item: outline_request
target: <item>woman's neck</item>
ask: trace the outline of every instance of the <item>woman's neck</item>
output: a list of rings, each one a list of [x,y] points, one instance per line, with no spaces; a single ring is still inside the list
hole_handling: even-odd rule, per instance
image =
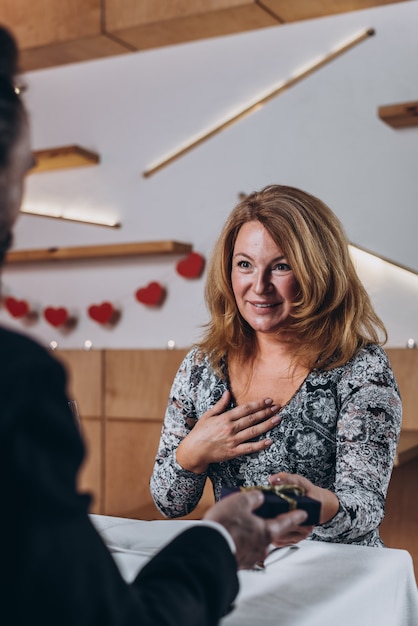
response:
[[[245,402],[258,399],[262,397],[272,397],[274,402],[282,406],[287,403],[301,385],[308,374],[310,370],[298,362],[293,344],[289,341],[266,336],[257,337],[257,351],[252,359],[241,359],[238,355],[230,357],[228,365],[231,389],[237,403]]]

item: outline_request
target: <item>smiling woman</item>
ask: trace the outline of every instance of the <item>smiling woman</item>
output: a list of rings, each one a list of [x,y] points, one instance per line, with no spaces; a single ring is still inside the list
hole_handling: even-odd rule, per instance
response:
[[[252,221],[243,225],[238,234],[233,252],[231,278],[233,291],[238,309],[243,319],[252,327],[255,332],[264,333],[271,333],[280,329],[289,317],[293,303],[297,296],[298,288],[293,272],[281,250],[276,244],[266,229],[260,222]]]
[[[398,388],[382,344],[386,337],[385,327],[377,316],[352,264],[344,231],[335,214],[320,199],[293,187],[273,185],[248,196],[233,209],[218,239],[207,271],[206,298],[211,317],[202,341],[190,351],[179,368],[172,387],[150,486],[156,504],[165,516],[174,517],[190,513],[199,502],[207,477],[213,482],[215,500],[220,498],[222,487],[294,483],[305,490],[306,495],[321,502],[320,524],[314,528],[312,539],[377,546],[382,545],[378,530],[384,514],[384,503],[400,431],[401,407]]]

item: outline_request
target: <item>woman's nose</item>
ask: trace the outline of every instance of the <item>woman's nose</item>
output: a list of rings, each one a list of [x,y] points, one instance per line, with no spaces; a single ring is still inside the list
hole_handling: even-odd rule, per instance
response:
[[[265,293],[271,286],[270,276],[269,272],[260,272],[256,275],[253,288],[255,293],[260,294]]]

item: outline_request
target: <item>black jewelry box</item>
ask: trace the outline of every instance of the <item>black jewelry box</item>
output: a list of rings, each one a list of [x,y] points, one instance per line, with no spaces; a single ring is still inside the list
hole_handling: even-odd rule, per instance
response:
[[[221,498],[225,497],[234,493],[256,489],[262,491],[264,495],[264,503],[254,511],[257,515],[266,519],[275,517],[280,514],[296,509],[304,509],[308,514],[308,519],[301,525],[315,525],[319,523],[321,507],[321,502],[306,496],[304,490],[296,485],[285,484],[276,486],[228,487],[223,487],[221,493]]]

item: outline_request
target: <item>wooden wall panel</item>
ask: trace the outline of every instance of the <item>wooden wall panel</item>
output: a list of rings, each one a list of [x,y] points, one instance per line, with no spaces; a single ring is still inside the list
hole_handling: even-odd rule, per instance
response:
[[[106,0],[106,30],[115,35],[121,40],[139,50],[168,45],[210,37],[224,35],[278,24],[278,21],[253,0],[199,0],[186,2],[177,0],[161,0],[157,2],[150,0],[139,3],[135,0]]]
[[[28,48],[47,45],[59,41],[64,41],[93,36],[99,34],[101,30],[101,0],[74,0],[69,1],[44,0],[37,2],[30,0],[1,0],[1,22],[5,24],[12,24],[14,32],[18,40],[24,48]]]
[[[152,500],[149,489],[149,480],[160,434],[160,428],[158,424],[136,420],[106,420],[106,451],[105,455],[106,473],[105,500],[105,511],[106,515],[130,516],[134,510],[140,513],[142,507],[148,507],[152,504]]]
[[[403,405],[403,419],[402,428],[406,430],[418,430],[418,349],[392,348],[388,348],[386,351],[393,369],[400,389]]]
[[[111,350],[105,352],[106,389],[105,398],[105,414],[107,418],[125,418],[149,420],[157,420],[160,428],[165,411],[169,393],[176,371],[188,350]]]
[[[86,446],[86,456],[80,471],[78,482],[79,489],[83,492],[90,492],[93,497],[90,513],[103,514],[103,487],[104,489],[103,474],[104,470],[103,463],[103,422],[99,419],[81,419],[81,433]]]
[[[21,72],[25,72],[79,62],[125,54],[133,50],[130,46],[114,39],[106,34],[101,34],[94,37],[80,38],[74,40],[62,42],[58,42],[43,46],[32,48],[21,48],[20,61]]]
[[[11,29],[16,37],[21,51],[20,63],[22,70],[26,71],[120,54],[130,51],[130,47],[118,41],[102,31],[103,17],[103,0],[44,0],[38,2],[31,0],[1,0],[0,21]]]
[[[21,69],[26,71],[120,54],[138,50],[249,30],[278,24],[277,20],[255,0],[158,0],[82,0],[43,0],[41,4],[31,0],[1,0],[0,21],[8,26],[16,35],[21,51]]]
[[[386,515],[381,526],[381,535],[384,542],[389,547],[404,549],[410,553],[414,561],[415,575],[418,584],[418,501],[417,497],[418,463],[418,457],[394,469],[389,487],[386,505]]]
[[[160,436],[160,424],[154,422],[135,420],[106,420],[106,452],[105,457],[106,469],[105,502],[104,510],[105,514],[140,519],[164,519],[155,506],[150,493],[149,483]],[[204,497],[198,508],[188,518],[196,519],[200,517],[213,500],[209,484]]]
[[[63,362],[69,375],[68,394],[70,398],[77,401],[79,412],[82,417],[101,417],[103,414],[103,399],[104,395],[103,378],[103,352],[96,350],[87,351],[81,350],[60,350],[55,353],[56,357]]]
[[[39,2],[31,0],[0,0],[0,22],[8,26],[16,34],[21,52],[21,68],[24,72],[37,69],[121,54],[134,50],[139,50],[239,32],[275,25],[403,1],[403,0],[300,0],[293,2],[287,0],[185,0],[43,0]]]
[[[91,512],[144,519],[163,519],[153,503],[149,489],[149,481],[153,466],[169,392],[175,374],[188,349],[179,350],[119,350],[101,351],[61,350],[55,354],[65,365],[69,373],[69,395],[77,401],[81,418],[81,431],[87,447],[87,457],[80,472],[79,481],[80,489],[92,492],[94,499]],[[208,484],[199,507],[188,518],[199,518],[213,501],[212,486]]]
[[[385,5],[403,1],[404,0],[298,0],[292,2],[288,0],[263,0],[262,4],[284,22],[290,22],[321,17],[325,15],[330,15],[342,13]],[[364,26],[373,26],[371,23]]]
[[[109,30],[115,30],[137,26],[150,24],[178,19],[184,19],[198,16],[203,17],[230,9],[240,9],[257,5],[256,0],[160,0],[156,2],[152,0],[143,0],[139,2],[135,0],[106,0],[106,25]]]

